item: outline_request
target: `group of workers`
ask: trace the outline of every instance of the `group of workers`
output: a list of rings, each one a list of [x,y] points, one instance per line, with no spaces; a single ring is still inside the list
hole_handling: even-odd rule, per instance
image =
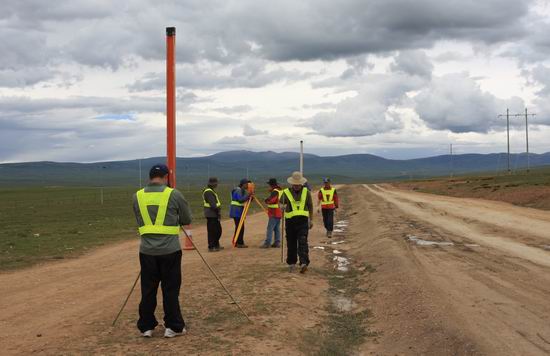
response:
[[[141,238],[139,258],[141,269],[141,297],[137,326],[144,337],[153,337],[153,331],[158,324],[154,314],[157,303],[157,292],[160,283],[163,297],[165,337],[169,338],[185,334],[186,330],[178,299],[181,285],[181,262],[182,254],[178,231],[191,223],[191,213],[187,202],[179,191],[168,186],[169,168],[165,165],[159,164],[152,167],[149,174],[150,180],[149,184],[135,194],[133,206]],[[309,256],[308,233],[313,226],[314,209],[313,200],[307,180],[300,172],[294,172],[287,180],[290,187],[283,189],[274,177],[268,180],[269,194],[264,201],[267,205],[268,220],[265,239],[259,248],[279,248],[281,244],[281,225],[284,218],[287,253],[286,262],[290,272],[294,271],[299,261],[299,273],[305,273],[310,263]],[[208,252],[218,252],[225,248],[219,244],[222,234],[221,218],[222,204],[216,191],[219,181],[212,176],[203,192],[203,210],[207,222]],[[243,178],[232,191],[229,215],[235,222],[236,248],[247,248],[244,239],[244,215],[246,203],[254,199],[255,191],[247,186],[253,182]],[[325,178],[318,195],[318,205],[322,213],[324,225],[328,239],[332,237],[334,222],[334,212],[339,206],[338,194],[329,179]],[[191,229],[185,229],[186,236],[192,237]]]

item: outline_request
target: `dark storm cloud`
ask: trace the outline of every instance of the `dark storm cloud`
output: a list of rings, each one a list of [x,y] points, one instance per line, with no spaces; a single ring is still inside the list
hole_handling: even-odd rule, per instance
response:
[[[450,1],[430,0],[379,0],[366,2],[361,0],[333,1],[279,1],[275,7],[272,2],[255,0],[241,1],[181,1],[170,4],[143,0],[126,3],[79,1],[31,2],[11,0],[6,3],[0,30],[3,56],[0,60],[0,70],[21,68],[25,66],[57,64],[72,61],[82,64],[116,69],[132,58],[164,59],[164,28],[158,24],[172,24],[177,26],[178,61],[183,62],[195,62],[201,59],[223,63],[235,63],[244,57],[260,57],[276,61],[330,59],[348,57],[365,53],[377,53],[410,48],[429,47],[438,39],[460,39],[491,44],[501,41],[510,41],[525,35],[523,16],[527,14],[530,1],[518,0]]]

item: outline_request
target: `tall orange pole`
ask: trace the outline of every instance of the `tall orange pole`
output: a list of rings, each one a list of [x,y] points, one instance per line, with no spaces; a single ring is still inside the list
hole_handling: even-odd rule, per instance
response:
[[[166,27],[166,48],[167,52],[166,71],[166,85],[167,105],[166,109],[167,123],[167,165],[170,171],[169,176],[169,187],[176,188],[176,115],[175,76],[175,27]]]

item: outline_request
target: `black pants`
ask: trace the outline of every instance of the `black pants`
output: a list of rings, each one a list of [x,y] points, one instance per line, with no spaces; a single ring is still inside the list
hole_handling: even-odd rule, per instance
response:
[[[222,234],[222,227],[219,219],[217,218],[207,218],[207,226],[208,244],[208,248],[210,249],[215,248],[220,246],[219,242]]]
[[[237,245],[243,245],[244,243],[244,235],[245,227],[243,222],[237,241]],[[234,218],[235,226],[235,233],[236,233],[239,223],[239,222],[241,218]]]
[[[307,217],[299,216],[298,216],[285,220],[285,228],[287,244],[287,259],[286,261],[288,265],[292,265],[296,264],[299,256],[300,264],[304,264],[309,265],[310,262],[309,257],[308,234],[309,230],[309,221]]]
[[[334,221],[334,209],[322,209],[322,213],[324,226],[326,230],[331,232],[333,231]]]
[[[179,251],[166,255],[153,256],[140,253],[141,277],[141,285],[142,297],[139,306],[139,319],[137,323],[138,329],[142,332],[154,329],[158,324],[154,314],[157,304],[157,291],[160,282],[162,291],[164,315],[164,326],[177,332],[181,332],[185,325],[181,312],[178,298],[181,284],[181,264],[182,252]]]

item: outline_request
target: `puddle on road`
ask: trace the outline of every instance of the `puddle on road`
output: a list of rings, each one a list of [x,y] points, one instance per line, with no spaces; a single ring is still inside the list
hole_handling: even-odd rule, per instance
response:
[[[354,308],[356,307],[356,303],[354,303],[351,299],[344,296],[338,295],[331,297],[332,301],[332,302],[336,309],[340,312],[349,312]]]
[[[333,225],[335,226],[338,227],[347,227],[348,225],[348,221],[346,220],[342,220],[337,222]]]
[[[480,247],[480,245],[478,244],[474,244],[470,243],[468,244],[464,244],[465,247],[471,247],[469,248],[474,247]]]
[[[336,262],[336,269],[339,271],[344,272],[348,272],[350,263],[348,259],[342,256],[334,256],[332,260]]]
[[[342,240],[339,241],[335,241],[327,243],[329,244],[334,245],[342,244],[346,242]]]
[[[335,233],[342,233],[346,231],[344,229],[334,228],[333,231]]]
[[[324,250],[325,250],[325,247],[321,246],[314,246],[313,249]]]
[[[454,246],[454,242],[440,241],[435,241],[425,240],[418,237],[414,235],[407,235],[407,240],[416,244],[416,245],[423,246]]]
[[[342,251],[340,251],[335,249],[331,252],[333,252],[333,254],[342,254]]]

